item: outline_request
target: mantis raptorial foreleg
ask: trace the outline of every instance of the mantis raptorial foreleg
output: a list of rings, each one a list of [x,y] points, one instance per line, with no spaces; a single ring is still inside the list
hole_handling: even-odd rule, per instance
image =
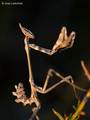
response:
[[[68,37],[67,35],[67,31],[66,27],[63,27],[61,30],[61,31],[57,40],[52,49],[52,50],[40,47],[40,46],[33,44],[29,44],[28,46],[33,49],[47,54],[49,55],[53,55],[55,53],[61,48],[62,48],[61,52],[62,51],[64,50],[72,47],[74,42],[75,36],[75,32],[71,32],[71,33]]]

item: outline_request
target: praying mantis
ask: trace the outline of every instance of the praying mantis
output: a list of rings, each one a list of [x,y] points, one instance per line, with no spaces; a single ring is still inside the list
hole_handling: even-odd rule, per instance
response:
[[[75,36],[75,32],[72,32],[68,37],[67,35],[67,31],[66,27],[63,27],[56,42],[53,47],[52,50],[43,48],[38,46],[34,44],[30,44],[29,42],[29,38],[32,39],[36,38],[35,37],[33,33],[29,30],[25,28],[19,23],[19,26],[21,30],[25,36],[24,42],[25,44],[25,49],[27,57],[29,73],[29,81],[31,89],[31,94],[30,98],[27,98],[25,94],[24,88],[22,83],[19,83],[17,87],[17,85],[15,85],[16,92],[12,92],[13,95],[18,97],[17,98],[15,101],[18,102],[16,103],[22,102],[24,106],[28,104],[31,105],[33,103],[37,104],[35,105],[37,106],[32,109],[33,114],[29,120],[33,120],[33,119],[35,116],[37,120],[39,120],[39,118],[37,114],[38,110],[41,108],[41,104],[38,98],[37,92],[38,94],[38,92],[43,94],[47,93],[53,89],[57,86],[64,82],[66,82],[72,86],[74,90],[75,94],[76,94],[75,88],[76,88],[85,92],[86,92],[86,90],[75,85],[73,80],[71,76],[70,75],[66,77],[64,77],[54,70],[53,69],[49,69],[47,75],[45,82],[43,87],[37,86],[34,81],[34,79],[32,73],[31,63],[30,58],[30,54],[31,48],[38,51],[45,53],[49,55],[54,55],[52,54],[56,53],[61,47],[63,51],[64,50],[72,47],[74,42]],[[49,78],[53,76],[53,74],[54,74],[60,78],[62,79],[62,80],[58,82],[49,88],[47,88],[47,83],[48,85]]]

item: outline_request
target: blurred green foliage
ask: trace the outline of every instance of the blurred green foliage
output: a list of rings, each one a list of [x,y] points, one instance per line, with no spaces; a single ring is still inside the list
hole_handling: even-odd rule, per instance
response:
[[[79,120],[80,116],[81,115],[85,115],[85,112],[82,111],[84,108],[87,102],[88,98],[90,98],[90,90],[89,90],[86,95],[83,99],[82,101],[78,100],[77,106],[76,108],[73,104],[73,108],[75,111],[75,113],[70,113],[70,115],[68,117],[65,113],[64,116],[64,118],[57,112],[53,109],[54,114],[61,120]]]

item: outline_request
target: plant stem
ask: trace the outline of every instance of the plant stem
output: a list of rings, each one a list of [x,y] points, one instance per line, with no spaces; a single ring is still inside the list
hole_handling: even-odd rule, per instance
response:
[[[75,120],[76,116],[77,117],[84,107],[87,101],[90,96],[90,88],[89,90],[84,98],[76,111],[72,116],[70,120]]]

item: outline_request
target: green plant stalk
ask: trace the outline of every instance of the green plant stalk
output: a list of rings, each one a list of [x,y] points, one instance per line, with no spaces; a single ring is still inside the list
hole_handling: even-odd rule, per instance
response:
[[[83,99],[81,103],[76,111],[72,116],[70,120],[75,120],[75,119],[80,113],[84,107],[87,101],[90,96],[90,88],[86,95]]]
[[[54,113],[60,120],[64,120],[64,118],[57,112],[53,109],[52,109]]]

